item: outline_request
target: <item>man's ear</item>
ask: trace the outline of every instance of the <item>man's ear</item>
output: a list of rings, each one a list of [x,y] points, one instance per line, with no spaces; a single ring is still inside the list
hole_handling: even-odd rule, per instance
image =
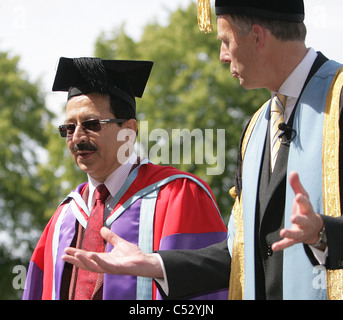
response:
[[[123,164],[134,151],[134,145],[136,140],[137,134],[137,128],[138,130],[137,121],[134,119],[130,119],[125,122],[122,125],[118,133],[117,138],[118,141],[123,141],[122,145],[118,148],[117,157],[119,163]]]
[[[137,121],[134,119],[131,119],[127,120],[127,121],[123,123],[122,128],[129,129],[131,130],[136,134],[138,128]]]
[[[265,44],[266,38],[266,28],[265,28],[258,24],[254,24],[252,27],[251,31],[254,37],[256,46],[258,50],[262,48]]]
[[[137,135],[138,125],[136,120],[134,119],[130,119],[128,120],[122,124],[121,131],[122,132],[121,135],[125,135],[127,141],[135,141]]]

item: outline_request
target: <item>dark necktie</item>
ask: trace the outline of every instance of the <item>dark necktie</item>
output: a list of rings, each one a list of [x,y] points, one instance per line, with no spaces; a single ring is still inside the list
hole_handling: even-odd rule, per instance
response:
[[[100,233],[100,229],[103,227],[104,217],[105,201],[109,195],[109,191],[104,184],[100,184],[95,190],[94,194],[95,202],[89,218],[87,224],[82,244],[82,249],[89,251],[104,252],[104,241]],[[84,270],[80,269],[79,268],[78,272],[75,291],[75,300],[86,300],[92,298],[97,279],[99,274]]]

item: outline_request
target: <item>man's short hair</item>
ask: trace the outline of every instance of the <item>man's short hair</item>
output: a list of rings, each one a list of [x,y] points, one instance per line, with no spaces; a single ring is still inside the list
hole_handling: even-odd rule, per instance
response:
[[[256,24],[268,29],[278,40],[285,41],[305,41],[307,30],[305,25],[302,21],[301,23],[266,19],[258,17],[238,15],[230,14],[231,19],[233,24],[237,27],[241,35],[245,35],[249,33],[253,25]]]

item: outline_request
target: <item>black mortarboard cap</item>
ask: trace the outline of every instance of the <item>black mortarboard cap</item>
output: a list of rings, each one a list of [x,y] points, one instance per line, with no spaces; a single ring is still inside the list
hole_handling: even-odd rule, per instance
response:
[[[258,17],[267,19],[284,21],[291,22],[295,22],[299,23],[304,21],[304,5],[303,0],[215,0],[215,7],[216,15],[231,14],[250,16]]]
[[[142,97],[147,82],[154,62],[148,61],[124,60],[105,60],[98,58],[89,57],[73,58],[69,58],[61,57],[59,62],[52,90],[55,91],[68,91],[68,100],[75,96],[95,92],[103,94],[108,94],[120,98],[125,101],[135,110],[136,108],[135,97]]]

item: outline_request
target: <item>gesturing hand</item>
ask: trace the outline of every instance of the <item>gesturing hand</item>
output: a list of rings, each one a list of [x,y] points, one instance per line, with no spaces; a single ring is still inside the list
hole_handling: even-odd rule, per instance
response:
[[[147,254],[143,252],[135,245],[122,239],[107,228],[103,227],[101,230],[102,237],[109,243],[113,245],[113,251],[101,253],[85,251],[80,249],[76,249],[71,247],[65,249],[66,254],[62,256],[63,260],[80,268],[94,272],[114,274],[121,274],[147,277],[154,278],[163,278],[162,268],[158,258],[153,254]]]
[[[279,251],[287,248],[297,243],[313,244],[316,243],[319,237],[319,233],[323,226],[323,221],[319,214],[315,213],[306,190],[303,187],[301,183],[297,172],[291,172],[289,178],[290,184],[295,194],[295,198],[293,202],[292,213],[290,220],[291,220],[292,225],[290,229],[283,229],[280,231],[280,235],[283,239],[273,244],[271,249],[274,251]]]

